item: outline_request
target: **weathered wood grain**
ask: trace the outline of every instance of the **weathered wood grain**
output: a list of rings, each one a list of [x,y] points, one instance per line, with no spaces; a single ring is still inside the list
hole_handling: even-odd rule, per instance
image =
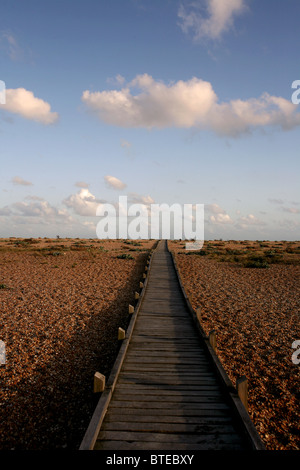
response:
[[[92,448],[96,450],[207,450],[239,450],[252,449],[253,445],[238,424],[237,413],[233,408],[227,391],[229,380],[225,385],[204,344],[202,334],[195,326],[185,294],[180,284],[171,254],[168,252],[166,242],[161,241],[151,259],[139,303],[133,314],[135,318],[130,337],[120,363],[109,398],[101,415],[101,425],[97,429],[97,436]]]

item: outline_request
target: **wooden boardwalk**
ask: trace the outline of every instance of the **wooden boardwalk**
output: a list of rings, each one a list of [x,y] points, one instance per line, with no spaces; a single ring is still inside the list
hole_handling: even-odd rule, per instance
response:
[[[151,265],[144,294],[127,344],[113,374],[113,382],[107,386],[112,390],[104,392],[90,426],[82,443],[81,449],[108,450],[230,450],[263,449],[263,445],[243,406],[227,380],[222,380],[223,371],[219,374],[220,365],[216,365],[195,325],[188,305],[179,283],[173,260],[165,241],[161,241],[152,256]]]

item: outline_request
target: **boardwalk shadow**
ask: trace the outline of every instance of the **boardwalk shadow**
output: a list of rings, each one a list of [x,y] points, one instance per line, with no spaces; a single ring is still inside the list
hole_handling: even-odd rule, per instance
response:
[[[44,450],[63,449],[74,450],[78,449],[90,420],[99,397],[93,394],[93,375],[97,370],[108,377],[117,355],[120,347],[120,343],[117,338],[118,327],[127,328],[130,318],[128,311],[128,303],[134,304],[134,292],[139,289],[139,285],[144,269],[147,254],[141,254],[138,270],[128,279],[124,288],[119,291],[117,297],[107,308],[95,313],[85,328],[73,335],[71,341],[58,348],[48,364],[41,368],[36,369],[33,377],[17,384],[17,388],[6,391],[10,398],[2,404],[0,411],[1,428],[0,433],[0,450]]]

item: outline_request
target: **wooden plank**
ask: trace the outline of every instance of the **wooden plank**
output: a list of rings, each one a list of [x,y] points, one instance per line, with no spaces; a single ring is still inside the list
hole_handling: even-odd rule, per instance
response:
[[[204,358],[197,358],[189,356],[186,356],[181,359],[181,361],[179,357],[169,356],[164,358],[157,356],[141,356],[129,355],[124,363],[125,369],[128,365],[128,368],[135,365],[139,367],[141,371],[145,371],[150,367],[158,367],[163,369],[167,373],[171,371],[177,371],[179,374],[179,371],[192,372],[199,373],[204,370],[209,370],[207,363]]]
[[[150,394],[159,390],[163,393],[172,392],[178,392],[191,391],[195,392],[203,390],[219,389],[219,384],[215,381],[207,381],[204,384],[200,383],[197,385],[192,385],[188,383],[181,385],[159,384],[160,383],[151,384],[150,382],[146,384],[138,383],[133,387],[131,383],[122,383],[118,382],[118,384],[115,389],[116,390],[128,391],[128,393],[144,393],[148,392]]]
[[[178,404],[175,402],[160,402],[152,401],[151,403],[146,401],[139,402],[137,401],[130,401],[126,402],[119,400],[114,399],[110,403],[110,407],[114,408],[129,409],[127,408],[141,409],[139,408],[148,409],[158,409],[163,410],[168,409],[172,409],[174,410],[178,408]],[[210,401],[205,397],[202,402],[195,403],[185,402],[181,403],[180,408],[183,410],[191,409],[189,410],[206,409],[222,409],[226,410],[230,409],[229,406],[222,401],[219,404],[215,401]]]
[[[218,390],[203,390],[196,393],[186,391],[183,393],[172,393],[169,391],[165,394],[158,390],[157,389],[157,393],[148,394],[142,393],[129,394],[125,391],[115,391],[114,396],[115,400],[125,401],[142,402],[151,400],[155,400],[157,404],[160,402],[165,403],[166,401],[171,402],[183,403],[186,402],[192,403],[211,402],[215,402],[223,399],[223,394]]]
[[[114,440],[133,441],[148,442],[170,443],[205,444],[212,442],[220,442],[221,444],[240,443],[242,442],[241,438],[235,434],[221,434],[215,435],[207,434],[209,435],[190,434],[186,435],[181,433],[177,434],[161,433],[126,432],[100,431],[98,440]]]
[[[119,379],[127,377],[130,378],[143,378],[151,382],[156,383],[160,383],[160,380],[164,380],[161,383],[165,382],[164,378],[168,380],[171,378],[177,381],[182,381],[184,384],[186,380],[193,379],[199,381],[205,378],[216,378],[211,372],[209,368],[198,368],[196,372],[191,370],[187,370],[186,367],[182,372],[177,369],[172,370],[171,368],[160,368],[154,372],[156,374],[150,374],[148,370],[138,368],[135,370],[127,370],[123,369]]]
[[[194,387],[199,386],[206,383],[209,384],[214,384],[215,382],[210,380],[205,377],[203,380],[195,379],[192,377],[188,377],[184,380],[182,379],[180,380],[171,376],[162,379],[158,381],[159,380],[152,379],[152,380],[147,377],[143,376],[136,376],[138,377],[119,378],[118,382],[120,385],[129,384],[130,386],[141,385],[161,387],[165,385],[169,385],[173,387],[185,387],[187,383],[189,387]]]
[[[192,424],[175,422],[171,423],[165,423],[141,422],[113,422],[106,420],[102,427],[102,431],[121,431],[140,432],[163,433],[194,433],[202,436],[205,435],[207,436],[211,434],[215,436],[218,434],[234,434],[236,431],[235,427],[231,424],[202,424],[196,423]]]
[[[210,416],[204,415],[195,416],[177,415],[169,414],[169,415],[158,413],[149,413],[145,414],[145,412],[139,414],[132,413],[120,414],[109,410],[106,415],[105,420],[107,422],[120,422],[131,423],[135,422],[154,423],[167,423],[190,424],[198,424],[202,426],[216,424],[228,424],[233,425],[234,421],[231,416],[227,415],[216,415]]]
[[[152,380],[145,377],[140,376],[135,378],[130,377],[126,378],[119,378],[118,382],[119,386],[132,390],[134,384],[134,389],[138,390],[143,387],[146,387],[151,390],[152,387],[155,388],[179,390],[183,390],[187,389],[193,390],[197,390],[202,388],[216,385],[215,378],[205,377],[201,380],[181,380],[175,379],[171,377],[163,381]]]
[[[143,364],[142,368],[144,372],[167,372],[172,373],[170,372],[176,373],[180,375],[185,373],[189,375],[197,375],[200,371],[205,372],[210,370],[208,366],[204,364],[203,366],[198,365],[197,367],[190,365],[191,366],[177,364],[171,365],[165,364]],[[137,364],[127,364],[123,366],[123,371],[127,372],[136,371],[140,371],[141,367]]]
[[[180,345],[182,344],[186,345],[190,345],[194,347],[199,347],[199,342],[198,338],[194,337],[192,340],[181,336],[171,337],[167,337],[163,339],[159,338],[154,335],[148,334],[147,336],[143,334],[144,335],[137,334],[136,330],[135,329],[135,334],[133,338],[132,337],[131,345],[135,342],[143,340],[143,341],[147,340],[149,342],[160,344],[164,342],[167,344],[176,344]]]
[[[206,355],[200,351],[196,349],[192,350],[187,349],[182,351],[178,351],[178,348],[167,349],[163,350],[158,350],[156,348],[146,349],[144,347],[142,351],[132,349],[127,352],[127,357],[146,358],[161,358],[163,351],[164,353],[164,358],[179,358],[177,359],[189,357],[197,359],[203,359],[207,360]]]
[[[160,417],[162,419],[165,417],[184,417],[185,419],[194,418],[203,418],[210,420],[216,417],[220,418],[227,417],[232,418],[230,407],[225,407],[219,408],[215,407],[211,409],[204,406],[195,408],[185,408],[185,409],[177,407],[167,408],[166,407],[162,410],[161,408],[151,408],[149,407],[146,409],[142,407],[138,408],[130,407],[119,407],[115,406],[112,400],[108,412],[116,416],[123,417],[127,416],[129,421],[135,416],[148,415]],[[106,416],[109,414],[107,412]]]
[[[142,449],[176,449],[206,449],[240,449],[244,449],[244,436],[237,430],[229,399],[221,385],[220,378],[208,357],[211,353],[206,347],[206,339],[201,330],[196,329],[193,322],[194,318],[190,313],[190,304],[178,278],[172,257],[166,248],[166,242],[160,242],[151,260],[141,297],[138,301],[139,309],[133,313],[135,317],[134,330],[126,347],[126,356],[122,360],[122,366],[110,392],[110,400],[94,448],[103,450]]]

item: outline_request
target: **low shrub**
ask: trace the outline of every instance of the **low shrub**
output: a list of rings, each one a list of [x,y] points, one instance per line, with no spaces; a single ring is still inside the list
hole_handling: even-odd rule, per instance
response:
[[[125,254],[118,255],[117,258],[120,259],[134,259],[131,255],[127,254],[123,253]]]
[[[268,262],[266,260],[263,256],[253,256],[243,261],[243,266],[247,268],[268,268],[269,266]]]

